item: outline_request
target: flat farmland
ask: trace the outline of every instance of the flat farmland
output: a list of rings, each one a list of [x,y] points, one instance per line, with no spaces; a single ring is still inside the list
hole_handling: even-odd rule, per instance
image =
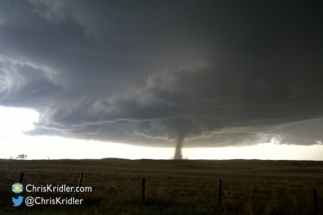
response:
[[[114,214],[118,215],[155,214],[274,214],[316,214],[313,188],[316,188],[317,198],[318,214],[323,214],[323,161],[270,161],[248,160],[141,160],[104,159],[100,160],[0,160],[0,214]],[[20,172],[24,172],[22,185],[32,184],[38,186],[50,184],[54,186],[58,185],[77,186],[79,181],[80,174],[84,172],[81,186],[92,186],[92,192],[86,193],[79,193],[77,199],[84,199],[81,205],[36,205],[32,207],[28,207],[24,204],[16,208],[12,206],[11,198],[14,196],[11,190],[11,185],[19,180]],[[64,198],[76,197],[76,193],[49,193],[40,192],[30,193],[23,191],[22,196],[42,197],[46,199],[59,197]],[[145,178],[145,197],[142,205],[142,178]],[[221,178],[221,203],[219,206],[219,182]]]

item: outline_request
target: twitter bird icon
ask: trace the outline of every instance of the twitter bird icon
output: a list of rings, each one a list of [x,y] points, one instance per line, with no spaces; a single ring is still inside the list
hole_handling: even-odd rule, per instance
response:
[[[13,206],[16,207],[20,206],[22,204],[24,197],[22,196],[18,196],[18,198],[16,198],[12,197]]]

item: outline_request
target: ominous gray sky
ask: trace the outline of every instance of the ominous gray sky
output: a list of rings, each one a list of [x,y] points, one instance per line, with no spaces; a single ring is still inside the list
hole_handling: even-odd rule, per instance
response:
[[[43,0],[17,1],[2,0],[0,4],[0,106],[33,108],[41,114],[35,129],[27,134],[34,135],[60,135],[74,138],[110,141],[151,146],[169,146],[185,138],[185,146],[211,146],[248,145],[263,142],[274,142],[280,144],[300,144],[305,145],[322,144],[323,138],[323,14],[323,2],[265,1],[113,1],[47,1]]]

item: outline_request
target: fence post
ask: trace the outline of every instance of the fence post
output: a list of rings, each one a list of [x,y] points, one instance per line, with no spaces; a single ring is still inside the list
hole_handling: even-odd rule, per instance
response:
[[[145,204],[144,203],[145,197],[145,178],[142,178],[142,196],[141,205]]]
[[[83,171],[80,175],[79,182],[78,181],[78,186],[76,187],[80,187],[82,181],[83,175]],[[79,193],[77,191],[76,196],[77,199]]]
[[[316,188],[313,188],[314,198],[315,212],[316,214],[318,211],[318,202],[317,197]]]
[[[19,181],[21,184],[23,179],[24,173],[25,172],[21,172]]]
[[[218,197],[219,195],[218,201],[218,205],[221,206],[221,192],[222,182],[220,178],[219,183],[219,192]]]

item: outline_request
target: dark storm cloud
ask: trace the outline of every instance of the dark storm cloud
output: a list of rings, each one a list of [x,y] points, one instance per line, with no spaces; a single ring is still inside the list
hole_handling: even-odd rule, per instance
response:
[[[210,145],[215,146],[256,144],[260,142],[275,142],[289,144],[318,144],[322,141],[323,93],[323,54],[322,5],[320,1],[309,3],[258,2],[254,3],[195,1],[162,1],[158,2],[126,1],[119,2],[113,1],[53,1],[31,0],[27,2],[1,1],[0,25],[1,63],[0,79],[1,105],[35,108],[42,114],[33,134],[60,134],[69,137],[141,144],[168,145],[177,141],[180,147],[184,138],[190,146]]]
[[[18,63],[8,63],[0,61],[1,65],[0,70],[0,81],[1,85],[0,98],[2,105],[11,105],[16,106],[35,107],[36,106],[38,110],[42,107],[44,108],[54,95],[60,91],[60,87],[56,85],[47,78],[42,71],[27,65],[21,65]]]

